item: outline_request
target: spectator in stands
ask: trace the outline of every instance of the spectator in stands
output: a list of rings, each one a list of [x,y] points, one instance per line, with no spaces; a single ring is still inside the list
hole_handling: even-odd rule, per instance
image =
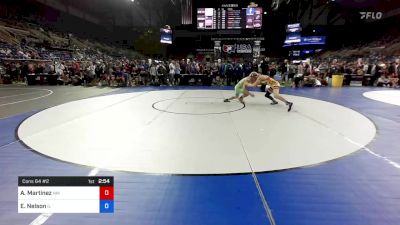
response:
[[[76,63],[75,61],[72,65],[72,69],[73,73],[72,75],[74,76],[75,75],[80,75],[81,71],[80,67],[80,63],[76,61]]]
[[[322,84],[320,78],[319,78],[317,73],[315,72],[311,73],[310,75],[304,76],[304,86],[313,87],[318,87],[322,86]]]
[[[22,65],[21,68],[21,76],[25,79],[27,79],[27,77],[29,73],[29,68],[27,63],[26,63]]]
[[[267,60],[267,58],[264,58],[261,63],[261,73],[264,74],[268,74],[269,70],[269,66]]]
[[[328,70],[328,76],[331,77],[333,76],[331,75],[337,74],[339,71],[339,67],[337,59],[334,59],[331,64]]]
[[[205,63],[204,64],[203,74],[208,75],[212,74],[211,73],[211,63],[209,58],[207,58]]]
[[[290,65],[289,64],[289,60],[285,59],[280,65],[278,70],[281,74],[282,78],[282,81],[286,82],[288,81],[289,69]]]
[[[225,68],[226,84],[227,86],[231,86],[232,85],[232,81],[234,74],[234,68],[231,62],[229,61],[225,64]]]
[[[181,74],[188,74],[187,65],[187,63],[185,59],[182,59],[180,62]]]
[[[181,69],[180,64],[177,60],[175,63],[175,73],[174,77],[175,75],[174,79],[175,85],[179,85],[180,84],[181,74]]]
[[[101,62],[96,62],[95,69],[95,77],[98,78],[102,75],[100,74],[103,74],[103,68]],[[123,68],[126,70],[127,70],[127,68]]]
[[[251,65],[252,65],[252,72],[259,72],[259,61],[258,63],[257,59],[253,59],[253,61]],[[269,75],[268,73],[267,75]],[[269,74],[269,71],[268,72]]]
[[[363,68],[362,67],[363,70],[363,75],[368,74],[369,66],[366,62],[363,66],[362,64]]]
[[[64,74],[65,67],[63,63],[59,62],[56,62],[55,65],[55,71],[56,75],[61,76]]]
[[[3,84],[4,81],[3,80],[6,74],[6,72],[5,67],[3,67],[0,63],[0,84]]]
[[[297,73],[297,66],[295,64],[291,64],[289,67],[288,77],[289,85],[289,86],[293,87],[294,85],[294,80],[295,76]]]
[[[4,55],[4,58],[8,58],[11,57],[12,50],[7,48],[5,49],[0,49],[0,55]]]
[[[364,73],[364,67],[365,66],[361,65],[357,68],[356,74],[359,76],[364,76],[365,71]]]
[[[175,85],[175,71],[176,73],[175,69],[176,69],[175,65],[175,61],[173,60],[171,60],[169,64],[169,79],[168,77],[167,81],[170,86]]]
[[[157,68],[157,75],[160,81],[160,84],[165,84],[166,82],[166,77],[168,73],[166,68],[163,62],[161,62],[157,65],[156,70]]]
[[[55,67],[52,62],[48,62],[50,63],[46,63],[45,66],[44,73],[49,74],[54,74],[55,72]]]
[[[391,85],[390,80],[388,76],[384,74],[382,74],[379,78],[377,82],[377,86],[380,87],[390,87]]]
[[[399,85],[399,78],[398,63],[396,66],[396,62],[392,62],[388,69],[388,74],[391,86],[397,88]]]
[[[243,77],[243,72],[242,65],[238,62],[237,61],[234,65],[234,71],[233,80],[232,80],[234,84],[237,84]]]
[[[394,76],[393,75],[397,76],[397,72],[396,63],[394,62],[392,62],[388,68],[388,72],[390,76]]]
[[[80,73],[73,75],[71,78],[71,84],[75,86],[77,86],[82,85],[84,77],[83,76],[81,73]]]
[[[149,68],[149,73],[151,77],[151,81],[152,85],[158,85],[156,86],[160,85],[159,82],[156,64],[154,63],[152,63],[150,69]]]
[[[87,83],[89,83],[95,78],[96,74],[96,66],[93,62],[89,62],[89,64],[86,70],[86,75],[85,79]],[[118,72],[120,72],[119,69]]]
[[[246,60],[243,67],[244,76],[249,76],[252,71],[252,66],[251,62]],[[267,67],[265,68],[266,70],[265,74],[268,74],[269,72],[269,66],[267,69]]]
[[[300,62],[297,67],[297,74],[295,75],[294,82],[294,86],[292,87],[296,87],[296,88],[301,86],[301,83],[304,77],[304,66],[302,62]]]
[[[60,85],[66,85],[71,84],[71,80],[67,73],[63,73],[58,77],[57,82],[57,84]]]
[[[205,67],[204,63],[202,63],[198,61],[196,64],[196,68],[198,69],[198,73],[200,74],[204,74]]]
[[[274,78],[274,77],[277,73],[278,72],[277,67],[275,63],[276,62],[272,62],[270,66],[269,72],[269,76],[272,78]]]
[[[45,69],[45,65],[42,61],[42,63],[38,63],[35,69],[34,73],[37,74],[43,74]]]
[[[213,78],[212,83],[215,85],[221,85],[222,82],[221,81],[219,73],[218,61],[216,60],[217,61],[213,61],[215,62],[211,64],[211,74]]]
[[[193,75],[193,74],[197,74],[199,73],[198,68],[198,66],[197,66],[195,61],[192,61],[189,66],[189,73]]]

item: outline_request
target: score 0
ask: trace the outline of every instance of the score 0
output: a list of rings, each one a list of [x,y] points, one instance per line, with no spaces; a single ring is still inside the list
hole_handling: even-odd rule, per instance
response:
[[[100,213],[113,213],[114,211],[114,187],[112,186],[100,186]],[[99,179],[98,182],[100,184],[110,184],[110,180],[108,179]]]

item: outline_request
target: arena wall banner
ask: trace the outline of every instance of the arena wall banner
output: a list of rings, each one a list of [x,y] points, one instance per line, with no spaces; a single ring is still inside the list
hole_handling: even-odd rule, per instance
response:
[[[301,40],[300,45],[325,45],[326,41],[326,37],[324,36],[304,36],[300,38],[302,39]]]
[[[252,54],[253,52],[253,48],[251,44],[247,44],[241,43],[240,44],[236,43],[234,44],[224,44],[222,48],[223,52],[229,54],[235,54],[233,53],[242,54]]]
[[[236,46],[234,45],[223,45],[223,49],[222,47],[224,53],[233,54],[231,53],[236,53]]]
[[[250,44],[236,44],[236,53],[243,54],[251,54],[253,52],[252,45]]]

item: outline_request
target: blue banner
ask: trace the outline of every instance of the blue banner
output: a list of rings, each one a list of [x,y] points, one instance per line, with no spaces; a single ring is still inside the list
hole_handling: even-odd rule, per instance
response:
[[[326,43],[326,36],[307,36],[305,37],[301,37],[301,40],[300,45],[325,45]]]

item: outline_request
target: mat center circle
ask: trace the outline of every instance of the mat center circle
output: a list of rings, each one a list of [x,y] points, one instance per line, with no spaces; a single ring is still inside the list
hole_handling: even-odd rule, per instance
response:
[[[201,115],[220,114],[235,112],[241,110],[246,107],[238,101],[234,101],[227,103],[223,103],[223,98],[203,97],[186,97],[184,98],[179,98],[167,99],[155,102],[152,106],[154,109],[165,112],[175,114]]]

